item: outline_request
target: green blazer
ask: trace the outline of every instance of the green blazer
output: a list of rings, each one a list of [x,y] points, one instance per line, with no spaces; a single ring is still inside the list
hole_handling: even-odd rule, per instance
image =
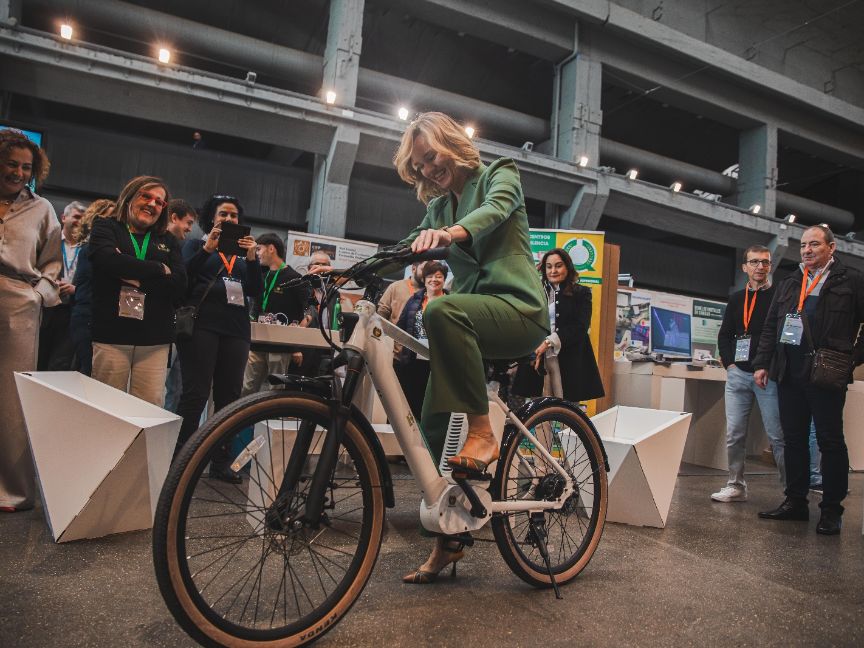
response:
[[[452,193],[437,197],[429,203],[424,220],[400,243],[408,246],[424,229],[437,229],[452,225],[461,225],[471,236],[468,240],[453,246],[447,261],[454,275],[451,293],[495,295],[506,301],[546,332],[550,330],[547,300],[530,251],[528,220],[517,166],[511,158],[500,158],[487,167],[482,163],[466,183],[457,207]]]

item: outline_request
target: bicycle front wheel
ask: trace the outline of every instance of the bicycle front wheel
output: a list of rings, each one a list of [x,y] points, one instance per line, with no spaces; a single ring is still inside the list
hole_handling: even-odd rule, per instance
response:
[[[192,637],[205,645],[286,647],[305,645],[329,631],[357,600],[371,574],[382,542],[385,508],[378,462],[369,442],[355,423],[348,420],[335,467],[329,478],[322,513],[315,527],[299,522],[306,505],[312,476],[331,423],[328,405],[317,398],[282,392],[269,392],[244,398],[216,415],[189,440],[173,464],[160,497],[154,525],[154,559],[160,590],[173,616]],[[228,447],[241,483],[212,479],[204,472],[213,458],[225,455]]]
[[[535,515],[533,529],[528,511],[497,514],[491,521],[494,537],[504,560],[515,574],[535,587],[551,587],[551,579],[538,542],[546,541],[551,569],[558,584],[562,585],[574,579],[587,565],[598,546],[605,522],[608,496],[608,483],[601,446],[589,423],[575,412],[559,405],[549,405],[533,413],[523,423],[571,478],[574,491],[559,508],[546,510],[540,515]],[[495,501],[556,500],[564,490],[564,479],[532,444],[517,433],[510,437],[503,450],[492,486],[491,492]]]

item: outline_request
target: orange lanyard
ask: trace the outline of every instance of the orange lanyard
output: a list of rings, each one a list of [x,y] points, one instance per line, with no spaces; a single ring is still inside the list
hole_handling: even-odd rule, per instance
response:
[[[827,264],[826,266],[813,280],[809,285],[807,281],[808,273],[805,268],[802,278],[802,284],[799,299],[797,312],[801,313],[805,301],[810,294],[818,284],[822,276],[828,268]]]
[[[237,256],[232,254],[230,263],[224,254],[225,253],[219,252],[219,254],[229,276],[232,274],[233,269]]]
[[[743,318],[744,330],[745,334],[748,334],[749,326],[756,303],[758,291],[754,291],[754,295],[753,300],[748,309],[749,283],[745,288],[745,294]]]

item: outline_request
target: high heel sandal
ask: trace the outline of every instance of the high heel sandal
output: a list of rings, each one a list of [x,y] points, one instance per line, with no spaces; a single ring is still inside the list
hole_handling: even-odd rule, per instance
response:
[[[455,577],[456,573],[456,563],[464,557],[464,551],[465,543],[461,541],[450,538],[440,538],[436,543],[436,550],[440,552],[445,552],[446,561],[441,564],[437,571],[425,570],[419,568],[415,571],[406,575],[402,579],[404,583],[425,585],[433,583],[448,564],[452,564],[451,578]]]
[[[489,464],[499,459],[499,449],[494,433],[490,429],[476,432],[469,431],[462,449],[460,453],[448,459],[448,464],[453,468],[461,469],[470,473],[484,473]],[[476,446],[480,444],[491,445],[492,451],[486,459],[479,458]]]

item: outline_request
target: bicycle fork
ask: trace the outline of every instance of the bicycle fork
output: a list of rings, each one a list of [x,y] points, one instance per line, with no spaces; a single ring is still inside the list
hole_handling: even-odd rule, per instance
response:
[[[295,490],[308,457],[316,426],[314,422],[304,420],[299,427],[296,440],[286,467],[285,473],[272,507],[267,513],[267,523],[273,530],[282,530],[290,527],[299,528],[303,526],[318,529],[322,520],[326,497],[338,459],[339,447],[344,439],[345,427],[351,412],[351,404],[362,373],[364,362],[361,354],[346,348],[340,354],[348,367],[344,386],[335,375],[332,381],[332,395],[328,402],[330,410],[330,427],[323,444],[305,502],[296,511],[291,508],[291,493]]]

